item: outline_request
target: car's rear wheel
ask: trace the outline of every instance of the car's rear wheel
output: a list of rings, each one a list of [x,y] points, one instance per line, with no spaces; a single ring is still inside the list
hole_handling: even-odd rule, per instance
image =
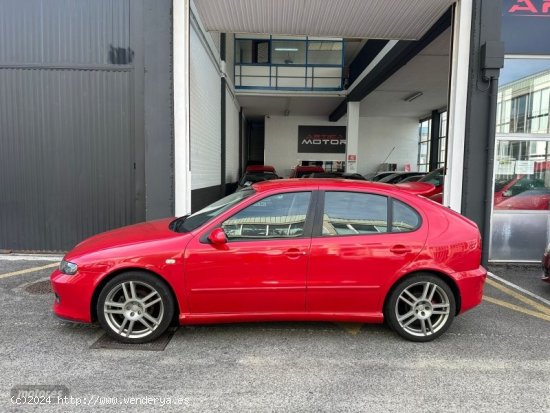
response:
[[[129,272],[117,276],[108,282],[101,291],[98,300],[97,307],[98,321],[109,335],[119,341],[127,343],[142,343],[154,340],[166,331],[172,319],[174,310],[174,301],[167,285],[161,280],[151,274],[138,272]]]
[[[389,325],[401,336],[411,341],[422,342],[430,341],[438,337],[448,329],[454,318],[456,311],[455,297],[447,283],[440,278],[429,274],[416,274],[399,282],[392,291],[386,304],[384,313]]]

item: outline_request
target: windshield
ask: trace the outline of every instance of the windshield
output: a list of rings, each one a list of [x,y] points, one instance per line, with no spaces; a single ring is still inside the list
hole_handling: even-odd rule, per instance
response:
[[[227,196],[200,210],[191,215],[178,218],[170,223],[170,229],[176,232],[188,232],[192,231],[221,214],[233,206],[245,199],[253,195],[256,192],[251,188],[247,188]]]

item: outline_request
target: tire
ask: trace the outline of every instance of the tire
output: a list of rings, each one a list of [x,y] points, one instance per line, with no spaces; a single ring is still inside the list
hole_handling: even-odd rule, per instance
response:
[[[136,271],[120,274],[108,282],[102,289],[98,297],[97,308],[98,321],[108,335],[118,341],[125,343],[138,344],[148,342],[157,338],[166,331],[172,321],[174,314],[175,304],[171,292],[165,282],[150,274]]]
[[[455,317],[456,309],[456,303],[454,295],[447,283],[437,276],[419,273],[399,281],[392,290],[384,308],[385,318],[392,329],[405,339],[416,342],[427,342],[435,339],[444,333],[450,326]]]

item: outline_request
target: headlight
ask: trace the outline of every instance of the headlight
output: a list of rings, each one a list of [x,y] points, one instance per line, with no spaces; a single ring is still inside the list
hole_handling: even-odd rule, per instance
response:
[[[77,264],[63,260],[62,259],[59,266],[59,270],[63,273],[69,275],[73,275],[77,273],[78,268]]]

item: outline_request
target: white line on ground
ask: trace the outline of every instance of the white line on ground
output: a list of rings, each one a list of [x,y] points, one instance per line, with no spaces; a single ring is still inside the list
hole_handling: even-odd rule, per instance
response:
[[[46,255],[24,254],[0,254],[0,261],[45,261],[58,262],[62,260],[63,256],[59,255]]]
[[[550,301],[549,301],[544,298],[521,287],[494,274],[490,272],[488,272],[488,276],[502,283],[523,293],[524,294],[529,296],[549,306],[550,306]]]

